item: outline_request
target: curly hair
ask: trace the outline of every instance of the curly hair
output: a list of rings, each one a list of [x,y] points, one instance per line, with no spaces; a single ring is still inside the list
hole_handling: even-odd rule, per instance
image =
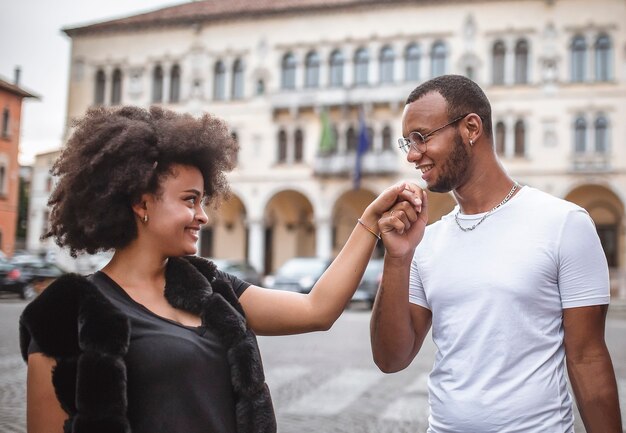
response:
[[[475,82],[468,78],[460,75],[444,75],[432,79],[423,83],[414,89],[406,100],[407,105],[419,99],[428,93],[435,92],[439,93],[446,101],[448,116],[450,120],[460,116],[466,113],[476,113],[481,118],[486,136],[492,138],[491,104],[483,91]]]
[[[235,167],[238,146],[224,121],[207,114],[198,118],[153,106],[149,110],[130,106],[120,108],[91,108],[84,116],[73,123],[74,131],[52,169],[52,174],[59,178],[48,202],[51,209],[49,229],[42,238],[53,237],[59,246],[68,248],[72,257],[82,252],[91,253],[126,247],[137,235],[137,228],[132,206],[140,201],[142,195],[146,193],[161,194],[160,185],[167,176],[171,175],[174,163],[198,167],[204,179],[205,198],[209,201],[221,196],[228,196],[229,189],[225,173]]]

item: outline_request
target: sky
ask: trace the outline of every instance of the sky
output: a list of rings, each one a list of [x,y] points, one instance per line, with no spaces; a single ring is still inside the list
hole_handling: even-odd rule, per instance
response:
[[[0,0],[0,77],[12,83],[16,65],[21,68],[20,86],[27,90],[40,96],[41,100],[25,99],[23,104],[19,161],[21,165],[31,165],[34,160],[34,155],[57,149],[62,145],[64,127],[65,129],[70,48],[70,40],[60,29],[67,27],[73,27],[158,9],[162,7],[183,3],[188,0]]]

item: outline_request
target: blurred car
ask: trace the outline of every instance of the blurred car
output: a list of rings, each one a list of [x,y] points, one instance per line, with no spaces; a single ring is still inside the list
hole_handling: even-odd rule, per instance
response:
[[[232,275],[253,285],[260,286],[261,284],[261,276],[252,265],[242,260],[224,259],[209,259],[216,265],[218,270]]]
[[[52,282],[57,278],[66,273],[64,269],[53,263],[41,259],[35,256],[25,255],[20,255],[15,257],[9,262],[15,269],[14,274],[19,273],[20,275],[19,279],[26,285],[23,290],[21,296],[24,300],[30,298],[40,293]]]
[[[352,298],[352,301],[365,301],[370,309],[372,307],[382,278],[383,266],[384,260],[380,258],[378,259],[371,259],[367,266],[361,281],[355,293]]]
[[[288,260],[278,269],[274,275],[266,278],[266,285],[271,288],[288,291],[303,293],[309,293],[314,285],[330,264],[332,260],[314,257],[297,257]]]
[[[18,294],[23,299],[32,299],[37,293],[31,280],[17,265],[13,264],[3,257],[0,256],[0,292],[6,292]]]

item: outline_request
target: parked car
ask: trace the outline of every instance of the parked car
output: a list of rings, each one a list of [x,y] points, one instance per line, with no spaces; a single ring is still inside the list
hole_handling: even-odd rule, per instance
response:
[[[220,271],[236,276],[236,277],[253,285],[260,286],[261,284],[261,276],[252,265],[242,260],[224,259],[209,259],[215,264]]]
[[[14,275],[18,273],[20,274],[19,280],[23,282],[25,286],[21,295],[24,300],[40,293],[53,281],[67,272],[57,265],[53,263],[43,260],[35,256],[27,255],[20,255],[14,257],[9,263],[15,268]]]
[[[271,288],[302,293],[309,293],[316,282],[330,264],[332,260],[314,257],[297,257],[288,260],[278,269],[274,275],[266,279],[266,285]]]
[[[23,299],[32,299],[37,293],[33,284],[29,276],[24,273],[17,265],[13,264],[3,257],[0,257],[0,292],[6,292],[18,294]]]
[[[352,298],[352,301],[365,301],[370,309],[373,305],[377,291],[382,278],[383,266],[384,261],[381,257],[380,259],[371,259],[367,266],[361,281],[355,293]]]

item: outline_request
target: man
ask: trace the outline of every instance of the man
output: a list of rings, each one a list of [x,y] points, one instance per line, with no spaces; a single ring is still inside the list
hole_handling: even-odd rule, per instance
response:
[[[408,98],[402,120],[404,138],[399,143],[407,153],[407,160],[420,170],[430,192],[453,192],[459,206],[426,229],[426,201],[418,221],[401,234],[402,222],[409,217],[406,208],[396,208],[378,221],[386,249],[383,278],[372,313],[371,336],[374,360],[383,372],[396,372],[408,366],[418,352],[432,324],[432,337],[438,349],[429,381],[430,424],[428,432],[488,433],[493,432],[549,433],[574,431],[572,401],[567,389],[565,361],[574,393],[587,432],[622,433],[615,375],[604,339],[605,318],[609,300],[608,268],[592,220],[582,208],[514,181],[507,175],[494,153],[490,103],[480,88],[466,77],[449,75],[430,80],[415,89]]]

